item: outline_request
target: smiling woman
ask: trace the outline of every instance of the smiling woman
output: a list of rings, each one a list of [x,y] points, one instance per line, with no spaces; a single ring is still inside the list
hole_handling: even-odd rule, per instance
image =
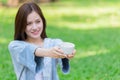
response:
[[[42,33],[43,30],[43,22],[40,16],[36,12],[33,11],[33,12],[31,12],[31,14],[28,15],[28,17],[27,17],[27,26],[25,32],[26,33],[27,37],[26,41],[29,41],[29,42],[32,41],[31,39],[35,40],[34,39],[37,39],[38,38],[39,39],[41,33]],[[31,38],[31,39],[30,38]]]
[[[69,61],[68,59],[73,57],[75,53],[75,48],[72,52],[72,54],[64,54],[63,50],[62,50],[57,46],[63,42],[61,39],[57,39],[47,38],[46,29],[46,21],[44,16],[40,8],[36,3],[30,2],[26,2],[20,7],[16,15],[15,22],[15,27],[14,40],[10,42],[10,43],[8,47],[11,55],[14,66],[15,71],[17,78],[17,80],[59,80],[58,74],[57,73],[57,69],[56,65],[60,62],[63,73],[68,73],[69,71]]]

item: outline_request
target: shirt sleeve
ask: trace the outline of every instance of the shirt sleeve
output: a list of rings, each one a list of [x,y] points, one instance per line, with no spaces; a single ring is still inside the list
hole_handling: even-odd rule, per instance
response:
[[[37,47],[37,46],[31,44],[25,43],[27,42],[17,41],[13,41],[9,44],[8,48],[11,54],[12,58],[15,58],[14,61],[15,59],[17,63],[15,64],[19,64],[23,65],[29,69],[34,72],[36,72],[36,66],[35,57],[34,53]],[[41,59],[41,64],[43,60],[43,57],[39,57],[41,58],[40,61]]]
[[[65,58],[62,59],[58,58],[60,59],[56,59],[56,63],[59,63],[61,67],[63,73],[67,74],[68,72],[69,74],[70,68],[69,59]],[[57,46],[63,42],[61,39],[55,39],[54,42],[54,46]]]

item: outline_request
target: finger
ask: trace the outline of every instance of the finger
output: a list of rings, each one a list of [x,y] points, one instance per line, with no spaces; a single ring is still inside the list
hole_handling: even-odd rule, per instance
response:
[[[55,47],[55,51],[61,54],[64,54],[62,50],[58,47]]]
[[[66,58],[68,56],[64,54],[60,54],[60,58]]]
[[[68,58],[70,59],[74,57],[74,55],[67,55],[67,59]]]
[[[65,58],[65,56],[59,56],[59,58]]]
[[[54,56],[58,58],[65,58],[67,56],[64,54],[59,53],[61,52],[54,51]]]
[[[75,55],[76,51],[75,49],[72,54],[73,55]]]

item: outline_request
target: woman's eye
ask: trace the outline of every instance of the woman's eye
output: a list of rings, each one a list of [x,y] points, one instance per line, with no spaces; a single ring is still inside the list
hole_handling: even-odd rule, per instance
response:
[[[37,21],[36,22],[36,23],[40,23],[40,20],[39,20]]]
[[[33,23],[30,22],[28,23],[27,24],[27,25],[31,25]]]

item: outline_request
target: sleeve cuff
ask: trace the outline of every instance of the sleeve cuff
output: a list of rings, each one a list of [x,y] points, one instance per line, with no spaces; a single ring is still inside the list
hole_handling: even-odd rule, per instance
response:
[[[67,74],[68,72],[69,74],[70,67],[69,63],[69,59],[65,58],[63,58],[62,61],[62,69],[63,73]]]

